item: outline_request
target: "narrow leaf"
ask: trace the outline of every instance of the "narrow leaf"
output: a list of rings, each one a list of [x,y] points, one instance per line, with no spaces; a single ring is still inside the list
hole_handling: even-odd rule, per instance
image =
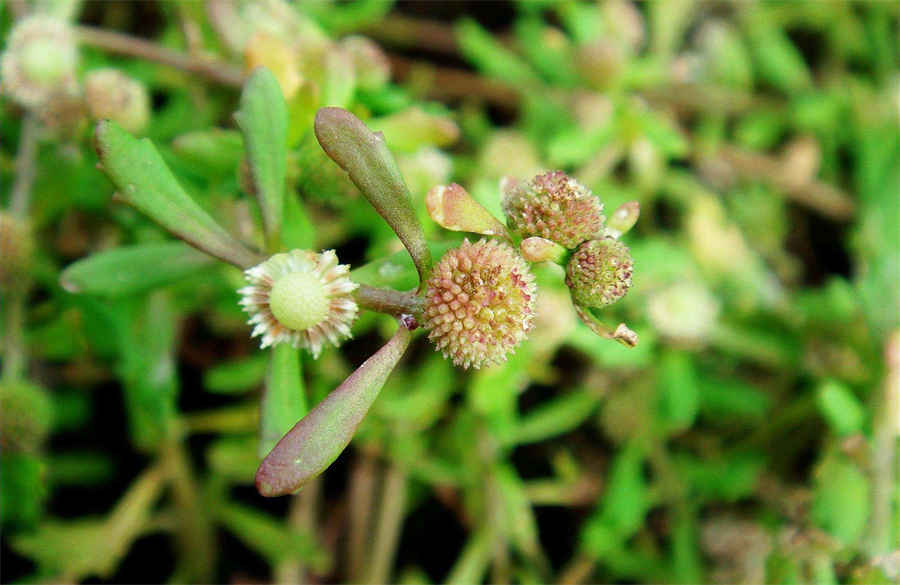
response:
[[[353,182],[397,234],[412,257],[420,278],[420,284],[425,281],[430,273],[432,259],[406,185],[382,135],[373,133],[359,119],[349,112],[340,108],[326,107],[318,111],[315,122],[315,134],[324,151],[342,168],[347,172]]]
[[[308,411],[299,358],[299,350],[287,344],[278,344],[272,349],[265,393],[261,404],[259,458],[265,457],[275,445]]]
[[[245,85],[241,98],[239,111],[234,115],[244,138],[252,181],[261,207],[264,225],[270,250],[277,250],[283,215],[287,151],[286,147],[288,123],[287,107],[277,80],[268,69],[261,67],[253,71]]]
[[[147,215],[166,229],[190,244],[216,257],[245,269],[259,263],[262,259],[230,235],[184,191],[151,142],[147,139],[137,140],[113,122],[105,120],[98,123],[95,132],[95,144],[103,169],[118,189],[121,198]]]
[[[256,486],[261,495],[270,497],[289,494],[301,488],[305,483],[325,470],[340,454],[349,443],[355,431],[408,346],[412,332],[401,326],[389,342],[366,361],[285,435],[262,462],[256,474]]]
[[[69,292],[95,294],[107,296],[123,296],[147,291],[154,288],[164,286],[196,273],[197,271],[214,265],[214,260],[209,256],[178,242],[157,242],[113,249],[101,252],[73,263],[64,270],[60,278],[61,285]]]

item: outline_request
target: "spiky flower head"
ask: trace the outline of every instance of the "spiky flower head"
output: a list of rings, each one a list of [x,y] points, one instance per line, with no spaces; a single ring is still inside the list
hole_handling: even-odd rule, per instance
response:
[[[333,249],[319,253],[302,250],[276,254],[264,262],[245,271],[245,277],[251,285],[238,290],[242,298],[240,303],[251,316],[248,323],[254,326],[252,337],[261,336],[261,348],[289,341],[294,347],[308,348],[317,358],[326,340],[337,347],[343,339],[351,337],[350,326],[358,312],[358,306],[350,294],[359,286],[348,278],[349,266],[340,264]]]
[[[68,25],[62,20],[46,15],[33,15],[20,20],[12,30],[8,38],[7,48],[0,59],[0,78],[2,90],[23,106],[31,108],[42,105],[56,95],[77,93],[77,82],[75,76],[78,54],[74,38]]]
[[[142,131],[149,121],[150,113],[150,100],[145,85],[113,68],[103,68],[90,72],[85,79],[85,100],[91,117],[98,120],[105,119],[113,120],[130,132],[135,133]]]
[[[506,178],[500,185],[503,192],[502,205],[509,227],[523,237],[538,236],[548,239],[571,249],[601,233],[605,221],[602,202],[589,190],[561,171],[554,171],[538,175],[523,184]]]
[[[423,314],[426,328],[430,329],[429,338],[445,356],[459,366],[477,368],[502,362],[522,341],[532,328],[535,314],[535,282],[526,262],[507,244],[494,240],[482,240],[473,244],[466,239],[460,247],[448,251],[437,264],[427,286]]]
[[[633,261],[628,248],[618,240],[608,237],[589,241],[580,245],[570,259],[566,269],[566,282],[574,299],[578,304],[588,307],[602,307],[617,301],[625,295],[632,283]]]

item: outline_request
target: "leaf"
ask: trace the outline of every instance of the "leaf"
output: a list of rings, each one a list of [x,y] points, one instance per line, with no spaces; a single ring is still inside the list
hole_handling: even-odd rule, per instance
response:
[[[270,360],[265,392],[261,402],[259,457],[264,458],[281,438],[307,413],[308,409],[300,365],[299,350],[287,344],[278,344],[270,352]]]
[[[573,430],[592,415],[600,399],[599,394],[586,390],[578,390],[563,395],[537,407],[523,416],[517,425],[514,437],[515,443],[519,444],[539,442]]]
[[[278,250],[284,209],[284,197],[286,170],[288,118],[287,108],[280,86],[271,71],[259,66],[249,77],[242,92],[239,111],[234,116],[244,138],[251,177],[260,203],[269,250]]]
[[[326,107],[317,112],[315,123],[315,134],[324,151],[342,168],[347,172],[354,183],[395,232],[408,250],[419,274],[420,285],[424,283],[430,273],[432,260],[422,229],[411,201],[408,189],[401,175],[394,158],[388,149],[382,135],[371,132],[359,119],[349,112],[340,108]]]
[[[267,353],[259,353],[248,357],[223,363],[208,369],[204,372],[203,381],[204,388],[210,392],[224,394],[233,394],[246,392],[261,384],[265,379],[269,361]]]
[[[198,167],[210,174],[224,176],[233,174],[240,163],[244,154],[244,149],[240,134],[236,131],[216,128],[205,130],[193,131],[178,136],[172,143],[172,150],[193,167]]]
[[[476,21],[467,18],[460,21],[455,27],[456,39],[462,54],[466,59],[474,64],[476,68],[491,77],[519,85],[529,85],[538,81],[538,77],[522,58],[499,43],[490,32],[481,27]]]
[[[862,431],[866,416],[864,407],[850,389],[836,380],[828,380],[818,388],[816,396],[816,403],[823,416],[835,433],[842,436],[853,434]]]
[[[268,497],[289,494],[303,487],[305,483],[325,470],[340,454],[349,443],[355,431],[408,346],[411,338],[411,332],[401,325],[392,338],[301,420],[284,436],[261,463],[256,475],[256,486],[261,495]]]
[[[689,355],[682,352],[667,351],[663,354],[660,361],[658,386],[659,400],[659,414],[667,429],[671,431],[679,431],[687,429],[692,425],[698,411],[699,397],[699,391],[696,371]]]
[[[414,289],[417,283],[417,271],[408,253],[401,251],[388,256],[365,264],[351,271],[350,278],[355,282],[375,287],[388,288],[404,291]],[[428,248],[435,257],[440,258],[449,249],[458,244],[454,242],[444,242],[440,243],[429,243]]]
[[[68,292],[94,294],[114,297],[136,294],[173,283],[214,265],[214,260],[206,254],[178,242],[159,242],[142,244],[103,251],[69,265],[60,276],[60,283]]]
[[[609,475],[609,484],[603,497],[602,516],[605,525],[614,531],[619,538],[627,538],[636,532],[641,526],[649,505],[648,489],[642,468],[644,457],[643,448],[635,438],[615,457]]]
[[[147,139],[137,140],[119,127],[115,122],[105,120],[98,123],[95,132],[95,144],[103,169],[117,188],[119,196],[178,237],[192,245],[218,258],[242,268],[246,268],[257,264],[263,259],[239,242],[220,226],[184,191],[151,142]]]
[[[854,543],[863,535],[870,511],[869,502],[870,485],[866,477],[856,466],[841,455],[828,455],[816,471],[816,485],[811,513],[811,517],[814,522],[846,545]]]
[[[269,515],[250,507],[230,503],[217,507],[216,514],[225,527],[251,549],[258,553],[273,565],[290,557],[311,561],[319,569],[323,568],[327,558],[323,550],[318,547],[312,535],[307,532],[302,532],[296,528],[290,528]]]

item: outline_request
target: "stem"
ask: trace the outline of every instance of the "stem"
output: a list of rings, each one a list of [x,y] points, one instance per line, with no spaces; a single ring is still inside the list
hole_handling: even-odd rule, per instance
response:
[[[388,314],[399,318],[407,314],[421,321],[422,299],[412,292],[402,292],[391,289],[373,287],[361,283],[354,293],[354,298],[361,308]]]
[[[80,43],[115,53],[152,61],[204,77],[212,81],[228,86],[239,87],[243,85],[245,76],[242,70],[228,63],[208,58],[196,57],[177,51],[134,37],[93,27],[79,26],[73,27]]]
[[[24,370],[26,359],[24,347],[23,336],[25,305],[25,290],[16,289],[4,296],[7,302],[1,304],[6,304],[7,308],[5,327],[5,337],[2,379],[8,382],[18,379],[22,374]]]
[[[405,512],[407,496],[407,475],[405,471],[395,464],[391,464],[385,475],[381,501],[381,512],[379,516],[375,540],[375,545],[369,570],[367,582],[372,584],[389,583],[390,574],[394,559]]]
[[[274,570],[274,582],[281,584],[298,584],[302,581],[303,567],[301,560],[296,557],[288,557],[277,565]],[[302,497],[303,492],[292,496],[288,514],[288,523],[290,526],[300,528],[305,522],[307,515]]]
[[[350,482],[349,507],[349,532],[347,548],[348,564],[347,578],[348,582],[355,583],[362,582],[366,560],[366,544],[370,533],[371,513],[374,508],[376,461],[371,454],[362,452],[355,462]]]
[[[16,179],[11,191],[9,206],[9,212],[15,219],[23,219],[27,216],[30,203],[31,193],[35,175],[35,162],[37,150],[37,122],[33,114],[26,114],[21,126],[19,147],[15,165]]]
[[[891,542],[891,525],[896,516],[892,511],[892,499],[897,480],[897,444],[900,431],[900,329],[888,337],[885,347],[886,372],[882,395],[876,397],[872,449],[872,482],[871,486],[872,508],[868,545],[870,555],[875,556],[887,553],[897,544]]]

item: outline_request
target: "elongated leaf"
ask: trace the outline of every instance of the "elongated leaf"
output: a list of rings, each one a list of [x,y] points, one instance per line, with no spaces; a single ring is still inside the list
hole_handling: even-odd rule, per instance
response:
[[[146,139],[138,140],[120,128],[115,122],[105,120],[98,123],[95,132],[95,143],[103,169],[118,189],[121,198],[149,216],[163,227],[190,244],[218,258],[242,268],[246,268],[259,263],[262,259],[230,235],[183,190],[151,142]]]
[[[289,557],[299,557],[312,562],[318,567],[322,567],[327,558],[324,553],[317,545],[312,535],[287,526],[273,517],[254,508],[231,503],[220,506],[216,511],[219,521],[251,549],[257,552],[271,563],[275,564]]]
[[[287,344],[280,344],[275,346],[271,352],[269,370],[266,382],[266,390],[262,401],[260,417],[260,431],[259,458],[265,457],[275,445],[308,411],[299,358],[299,350]]]
[[[261,384],[265,379],[270,357],[263,352],[249,357],[223,363],[206,370],[203,377],[203,385],[205,389],[213,393],[228,394],[233,394],[246,392]]]
[[[236,131],[217,128],[193,131],[180,135],[172,141],[173,151],[194,168],[200,170],[203,174],[222,175],[233,175],[243,156],[244,150],[240,133]]]
[[[214,261],[210,256],[178,242],[158,242],[113,249],[95,254],[72,264],[64,270],[60,278],[61,285],[69,292],[95,294],[107,296],[123,296],[142,292],[170,284],[195,273],[200,270],[214,265]]]
[[[430,273],[432,259],[406,185],[382,135],[374,133],[352,114],[340,108],[326,107],[317,112],[315,123],[315,134],[321,146],[334,161],[349,174],[350,178],[397,234],[409,252],[416,266],[421,282],[425,281]]]
[[[260,204],[267,238],[271,252],[277,249],[283,216],[287,151],[286,147],[288,123],[287,107],[278,82],[275,77],[268,69],[261,67],[253,71],[246,83],[241,97],[240,110],[234,115],[244,138],[251,175]]]
[[[326,469],[339,455],[349,443],[355,431],[408,346],[412,332],[401,326],[389,342],[366,361],[285,435],[262,462],[256,474],[256,486],[261,495],[269,497],[288,494],[301,488],[306,482]]]

